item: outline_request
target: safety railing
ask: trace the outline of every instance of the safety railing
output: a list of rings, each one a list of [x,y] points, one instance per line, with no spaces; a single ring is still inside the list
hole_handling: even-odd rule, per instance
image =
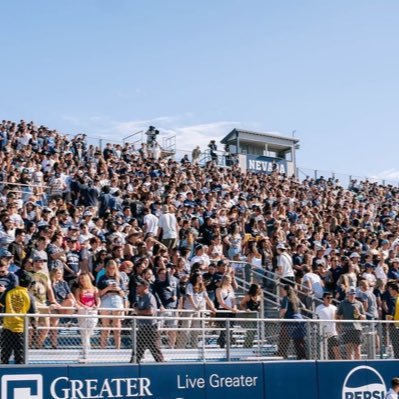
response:
[[[345,188],[349,188],[353,181],[359,182],[366,181],[383,185],[391,185],[397,187],[399,186],[399,181],[395,180],[375,177],[365,176],[359,176],[343,173],[314,169],[299,167],[297,167],[296,174],[299,180],[302,181],[308,179],[318,180],[322,178],[327,181],[329,179],[333,182]]]
[[[312,179],[317,180],[323,177],[326,180],[330,179],[334,182],[345,188],[348,188],[353,180],[362,181],[367,181],[384,185],[391,185],[397,187],[399,186],[399,181],[397,180],[368,176],[358,176],[351,174],[332,171],[328,171],[317,169],[301,167],[296,167],[296,175],[299,180]],[[119,141],[114,138],[85,136],[87,143],[94,145],[101,149],[103,149],[105,141],[114,144],[127,143],[134,144],[137,150],[143,141],[145,143],[143,131],[140,131],[123,138],[123,141]],[[168,142],[162,143],[168,147],[173,145],[174,149],[174,157],[176,161],[180,161],[182,154],[189,154],[190,158],[192,150],[176,148],[176,136],[170,137],[163,137]],[[217,157],[217,165],[222,166],[229,166],[230,162],[234,162],[234,160],[226,159],[226,153],[223,151],[216,151]],[[207,149],[202,152],[200,159],[200,165],[204,165],[211,160],[210,151],[211,150]]]
[[[261,268],[256,268],[246,263],[246,277],[247,281],[257,281],[264,286],[269,287],[264,292],[265,297],[268,301],[276,306],[280,305],[281,298],[280,291],[282,287],[287,284],[278,274],[270,270],[266,270]],[[299,297],[305,310],[305,317],[316,318],[316,314],[315,311],[317,306],[324,302],[320,299],[309,293],[309,288],[303,284],[296,283],[295,285]],[[338,305],[338,301],[333,300],[335,304]]]
[[[330,320],[290,319],[279,320],[261,318],[254,312],[239,312],[235,313],[219,311],[214,315],[208,312],[178,311],[168,310],[154,317],[141,317],[133,315],[103,315],[95,313],[68,315],[45,314],[29,315],[22,315],[23,333],[14,333],[6,321],[1,330],[1,363],[40,364],[151,362],[193,362],[297,359],[380,359],[399,358],[399,333],[398,322],[357,320],[343,321]],[[35,328],[30,324],[33,318],[38,322]],[[16,315],[0,315],[8,318]]]

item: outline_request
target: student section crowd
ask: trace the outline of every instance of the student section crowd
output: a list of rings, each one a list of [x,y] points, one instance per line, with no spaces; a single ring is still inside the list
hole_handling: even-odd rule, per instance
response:
[[[88,144],[85,135],[66,136],[48,128],[23,121],[17,123],[3,120],[0,125],[0,303],[7,292],[18,284],[18,276],[22,269],[32,274],[35,283],[30,288],[40,312],[69,312],[60,308],[101,307],[103,314],[120,314],[137,303],[137,276],[147,280],[161,310],[181,308],[194,311],[222,309],[232,313],[251,308],[254,298],[259,301],[258,286],[240,304],[234,294],[236,287],[234,262],[245,262],[258,274],[269,278],[258,281],[268,290],[271,278],[290,285],[306,306],[311,306],[315,298],[322,299],[326,292],[341,301],[354,289],[369,319],[383,319],[388,314],[395,315],[387,284],[399,280],[399,188],[363,181],[352,181],[349,188],[342,187],[339,181],[324,178],[299,180],[276,172],[265,174],[243,173],[238,166],[219,167],[214,160],[202,165],[185,158],[178,161],[150,152],[144,143],[139,149],[127,143],[123,145],[109,143],[102,149]],[[107,345],[108,334],[105,329],[100,340],[103,347]],[[170,336],[170,346],[176,345],[176,337]],[[46,335],[38,339],[38,346],[42,345]],[[116,346],[120,345],[120,337],[116,336]]]

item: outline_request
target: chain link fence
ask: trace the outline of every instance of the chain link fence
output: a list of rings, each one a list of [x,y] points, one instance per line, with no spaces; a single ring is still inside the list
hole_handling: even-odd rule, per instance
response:
[[[103,327],[104,317],[94,313],[68,315],[53,315],[45,316],[52,319],[57,318],[57,322],[31,324],[32,317],[25,315],[25,331],[17,333],[5,328],[1,328],[1,363],[40,364],[152,362],[235,361],[297,359],[327,360],[338,359],[382,359],[399,358],[399,323],[391,321],[328,321],[308,319],[291,320],[265,319],[255,312],[245,312],[231,313],[221,311],[211,315],[209,312],[169,311],[156,317],[118,316],[107,315],[107,319],[122,319],[121,329],[110,328],[108,323]],[[107,331],[107,341],[102,341],[102,335]],[[37,314],[34,318],[37,321],[44,316]],[[120,345],[115,344],[120,333]]]

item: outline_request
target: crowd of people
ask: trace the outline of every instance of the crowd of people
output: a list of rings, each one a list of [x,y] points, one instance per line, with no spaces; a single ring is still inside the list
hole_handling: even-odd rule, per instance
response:
[[[235,265],[245,262],[256,273],[269,276],[286,285],[285,295],[292,290],[309,309],[317,298],[325,304],[325,295],[343,302],[354,293],[368,319],[399,318],[389,285],[399,280],[399,188],[363,181],[352,181],[349,188],[343,188],[338,180],[322,178],[300,180],[274,171],[270,174],[244,173],[234,161],[229,167],[220,167],[214,158],[202,166],[198,163],[199,157],[177,161],[151,153],[145,143],[138,149],[128,143],[122,145],[109,143],[102,149],[88,144],[85,135],[66,136],[48,128],[23,121],[15,122],[3,120],[0,125],[0,303],[4,303],[7,292],[16,287],[21,273],[30,273],[35,283],[29,287],[39,312],[83,313],[99,309],[102,315],[121,315],[139,303],[138,277],[148,283],[150,293],[155,297],[157,309],[167,315],[174,309],[189,309],[182,324],[186,327],[195,326],[195,316],[205,309],[214,312],[221,309],[232,315],[240,310],[259,309],[259,286],[251,287],[250,293],[241,302],[236,297]],[[120,348],[120,319],[103,317],[100,347],[107,348],[109,332],[113,332],[115,348]],[[195,345],[195,334],[187,334],[177,343],[177,333],[170,332],[169,347]],[[37,348],[43,346],[49,331],[42,327],[34,343]],[[301,311],[295,312],[281,312],[281,317],[287,318]],[[57,347],[57,336],[50,334],[51,345]],[[222,333],[217,342],[224,347],[226,337]],[[50,326],[49,318],[41,317],[42,326]],[[268,290],[267,280],[258,281]],[[337,311],[339,317],[346,317],[342,309]],[[281,305],[287,310],[288,299]],[[299,342],[298,351],[304,351]]]

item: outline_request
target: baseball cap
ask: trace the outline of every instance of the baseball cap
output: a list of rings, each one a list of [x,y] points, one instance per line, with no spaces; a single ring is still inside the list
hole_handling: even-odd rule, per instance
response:
[[[22,271],[20,275],[19,276],[19,285],[24,287],[28,287],[32,284],[33,280],[33,278],[27,273],[23,271]]]
[[[286,249],[286,247],[284,243],[279,243],[278,245],[277,243],[276,249]]]
[[[347,293],[347,295],[356,295],[356,289],[354,288],[350,288]]]
[[[398,262],[399,262],[399,258],[393,258],[391,261],[391,263]]]
[[[0,249],[0,258],[9,257],[9,258],[13,257],[12,253],[6,249]]]
[[[351,252],[350,258],[355,258],[356,257],[360,258],[360,256],[357,252],[353,252],[352,254]]]
[[[199,243],[199,244],[196,245],[195,248],[196,251],[199,250],[203,249],[203,245]]]
[[[91,211],[88,210],[84,212],[83,215],[84,216],[92,216],[93,215]]]
[[[144,278],[137,277],[136,280],[136,284],[137,286],[142,285],[147,287],[149,286],[149,282],[143,279]]]

